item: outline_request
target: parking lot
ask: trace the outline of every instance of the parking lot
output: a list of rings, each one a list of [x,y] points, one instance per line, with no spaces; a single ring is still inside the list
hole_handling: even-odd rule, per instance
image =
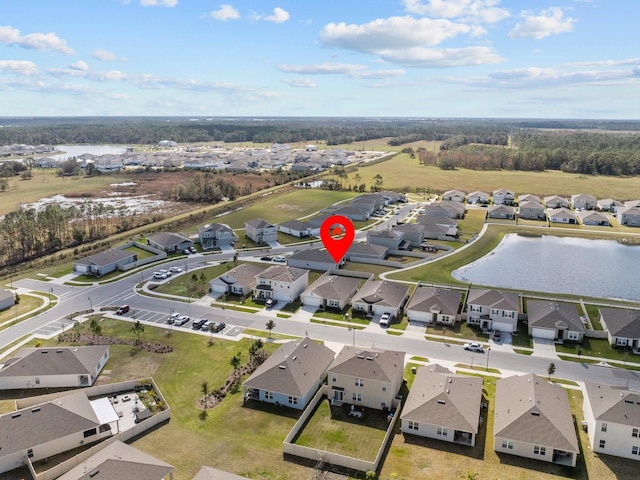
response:
[[[168,329],[170,327],[167,321],[171,315],[178,317],[184,315],[189,316],[184,312],[176,312],[174,311],[169,314],[157,312],[131,309],[126,316],[127,318],[134,319],[146,322],[165,325]],[[209,329],[201,330],[203,329],[193,330],[193,322],[198,321],[201,317],[190,317],[188,321],[182,325],[174,324],[171,328],[182,331],[190,331],[196,333],[201,333],[205,335],[210,335]],[[232,325],[226,324],[222,330],[213,334],[222,336],[225,335],[233,336],[238,334],[242,329],[236,327]],[[210,317],[205,317],[211,321],[223,322],[223,320],[217,319]],[[122,318],[122,316],[115,316],[115,318]]]

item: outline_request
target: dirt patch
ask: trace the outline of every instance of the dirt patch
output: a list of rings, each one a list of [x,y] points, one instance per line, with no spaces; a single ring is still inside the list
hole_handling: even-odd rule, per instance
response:
[[[304,211],[304,207],[297,205],[282,204],[280,205],[276,205],[276,209],[277,208],[288,211]]]
[[[116,344],[125,345],[136,346],[140,349],[155,353],[169,353],[173,351],[173,346],[165,345],[158,343],[153,343],[141,341],[139,345],[136,345],[136,341],[133,339],[127,339],[115,337],[109,337],[105,336],[95,337],[91,334],[66,333],[59,335],[59,342],[81,343],[87,345],[118,345]]]

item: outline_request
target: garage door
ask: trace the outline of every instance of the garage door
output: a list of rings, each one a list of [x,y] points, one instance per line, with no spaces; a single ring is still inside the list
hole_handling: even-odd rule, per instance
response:
[[[301,294],[301,300],[304,306],[313,306],[317,307],[320,306],[322,299],[312,296],[302,296]]]
[[[552,339],[552,341],[555,337],[555,332],[554,330],[539,328],[533,328],[532,331],[532,337],[537,338],[548,339]]]
[[[504,323],[493,321],[492,324],[492,329],[494,330],[498,330],[502,332],[504,332],[513,333],[514,327],[511,323]]]

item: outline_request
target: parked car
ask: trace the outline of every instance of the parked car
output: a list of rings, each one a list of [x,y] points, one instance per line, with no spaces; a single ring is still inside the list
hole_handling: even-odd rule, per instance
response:
[[[468,343],[464,344],[464,349],[468,351],[476,352],[480,353],[484,353],[484,349],[482,345],[478,343],[472,342],[473,343]]]
[[[204,321],[200,328],[200,329],[204,331],[208,331],[209,327],[209,326],[212,322],[209,320],[205,319],[205,323]]]
[[[169,271],[170,270],[173,273],[178,273],[182,272],[182,269],[179,267],[173,266],[175,267],[170,267]]]
[[[158,272],[166,276],[171,276],[172,274],[170,270],[162,269],[158,271]]]
[[[167,275],[158,271],[154,272],[153,275],[152,275],[154,279],[166,279],[167,277]]]
[[[214,333],[218,333],[223,330],[226,326],[227,325],[223,322],[214,322]]]
[[[122,305],[116,310],[116,314],[121,315],[125,314],[125,313],[129,312],[130,308],[128,305]]]
[[[283,256],[274,256],[272,260],[275,262],[284,263],[286,262],[286,258]]]
[[[495,341],[499,341],[501,337],[501,332],[497,330],[496,330],[492,332],[492,339]]]
[[[383,313],[380,319],[380,323],[379,321],[381,327],[387,327],[390,325],[391,321],[391,314],[387,313]]]
[[[277,300],[273,299],[274,298],[270,298],[266,300],[265,305],[268,308],[270,308],[276,305],[277,304]]]
[[[272,261],[272,257],[270,256],[264,256],[260,258],[260,260],[265,261]]]
[[[207,321],[207,319],[197,319],[199,320],[194,320],[192,327],[194,330],[198,330],[202,328],[202,327]]]
[[[183,254],[188,255],[192,252],[188,249],[184,249],[182,252]]]
[[[195,247],[194,246],[190,246],[192,247],[189,247],[190,252],[193,253],[197,253],[197,251]]]
[[[186,315],[180,315],[175,321],[174,325],[177,326],[182,326],[187,323],[190,319],[190,317]]]

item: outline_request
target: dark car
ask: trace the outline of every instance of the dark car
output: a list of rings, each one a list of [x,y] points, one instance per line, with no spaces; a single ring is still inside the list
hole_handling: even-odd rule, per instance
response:
[[[116,314],[121,315],[125,314],[125,313],[129,312],[130,308],[128,305],[123,305],[116,310]]]
[[[265,261],[271,261],[272,259],[272,257],[270,256],[264,256],[260,258],[260,260]]]
[[[274,298],[270,298],[266,300],[265,305],[268,308],[270,308],[276,305],[277,304],[277,300],[273,299]]]
[[[195,320],[192,325],[192,328],[196,330],[200,329],[207,320],[205,319],[197,319],[199,320]]]
[[[227,325],[223,322],[214,322],[214,326],[213,329],[214,333],[217,333],[223,330],[226,326]]]

